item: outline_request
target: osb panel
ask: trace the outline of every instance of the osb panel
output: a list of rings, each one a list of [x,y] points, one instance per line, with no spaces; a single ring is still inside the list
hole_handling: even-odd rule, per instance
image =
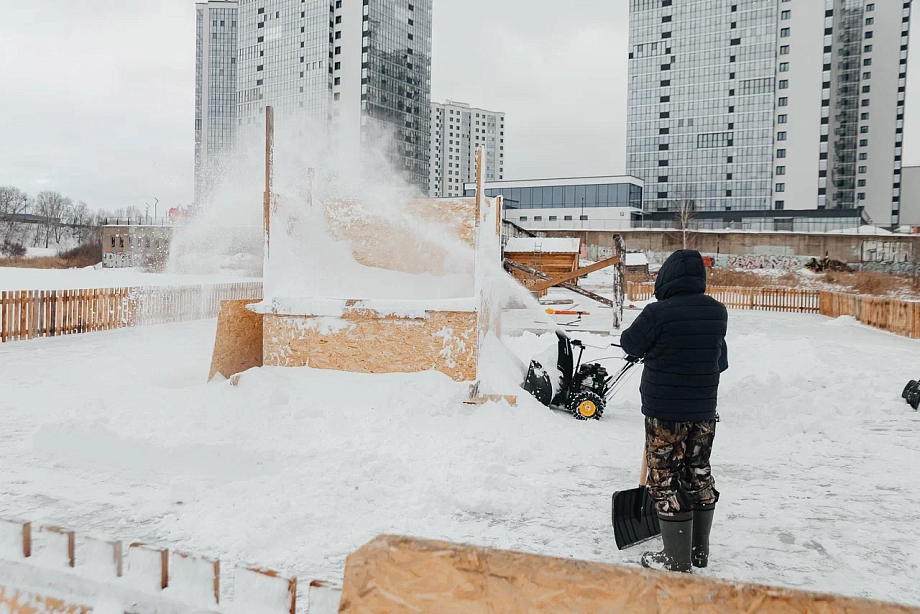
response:
[[[443,275],[450,272],[468,270],[472,276],[474,266],[472,249],[468,252],[468,266],[458,265],[456,250],[452,251],[445,247],[443,239],[434,239],[430,225],[423,222],[437,222],[445,225],[446,231],[470,246],[474,246],[475,220],[472,202],[456,201],[441,203],[434,201],[413,201],[407,204],[407,218],[393,219],[377,215],[362,202],[343,200],[325,203],[325,217],[332,236],[338,241],[350,241],[355,260],[366,266],[414,274]]]
[[[472,247],[475,243],[476,213],[475,198],[464,198],[462,199],[441,200],[433,199],[420,199],[411,201],[408,206],[409,211],[429,221],[443,223],[456,229],[457,236]]]
[[[585,612],[680,614],[691,612],[698,614],[787,614],[807,612],[811,614],[917,614],[920,610],[904,606],[712,579],[684,574],[673,574],[566,559],[561,559],[394,536],[380,536],[347,558],[340,613],[387,612],[392,614],[414,612],[464,613]]]
[[[80,605],[68,604],[62,600],[35,595],[0,586],[0,612],[7,614],[89,614],[93,608]]]
[[[306,367],[364,373],[411,373],[435,369],[458,381],[472,381],[476,379],[477,346],[477,314],[473,312],[428,312],[428,319],[391,317],[382,317],[366,311],[351,311],[341,318],[314,318],[307,316],[290,316],[268,315],[264,316],[264,365],[269,366]]]
[[[228,379],[232,376],[254,367],[261,367],[263,354],[262,349],[262,315],[253,313],[246,309],[246,305],[258,302],[250,300],[236,300],[234,301],[222,301],[209,376],[209,382],[218,372]]]

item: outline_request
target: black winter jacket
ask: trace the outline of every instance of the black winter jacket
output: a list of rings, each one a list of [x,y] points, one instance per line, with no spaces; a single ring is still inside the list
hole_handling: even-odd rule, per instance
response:
[[[621,337],[621,344],[627,355],[643,358],[645,364],[640,388],[643,415],[673,421],[701,421],[715,419],[720,374],[728,368],[727,346],[725,340],[728,317],[726,307],[706,294],[706,270],[700,253],[694,250],[681,250],[672,254],[660,269],[655,286],[656,303],[649,304]]]

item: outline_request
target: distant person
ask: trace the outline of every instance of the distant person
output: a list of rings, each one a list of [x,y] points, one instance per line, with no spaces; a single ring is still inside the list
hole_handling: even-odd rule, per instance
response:
[[[692,566],[707,567],[709,554],[709,538],[715,506],[719,498],[711,472],[710,458],[718,417],[716,409],[720,374],[728,368],[727,346],[725,340],[728,317],[726,307],[706,294],[706,269],[700,253],[694,250],[681,250],[672,254],[660,269],[655,285],[656,302],[648,305],[621,337],[622,348],[629,356],[645,360],[640,390],[645,421],[649,494],[655,503],[664,547],[661,552],[646,552],[640,561],[644,567],[689,573]]]

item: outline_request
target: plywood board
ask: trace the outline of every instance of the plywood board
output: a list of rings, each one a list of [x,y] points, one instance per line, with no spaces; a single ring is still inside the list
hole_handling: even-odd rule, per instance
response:
[[[427,318],[383,317],[365,310],[352,310],[340,318],[269,315],[264,316],[264,366],[308,367],[364,373],[408,373],[435,370],[445,373],[456,381],[472,381],[476,379],[477,335],[477,313],[428,311]]]
[[[472,276],[474,267],[473,252],[475,225],[474,203],[471,199],[452,201],[420,200],[407,203],[407,217],[393,219],[380,215],[366,204],[358,201],[344,200],[324,203],[325,218],[331,235],[337,240],[350,242],[354,257],[362,265],[413,274],[441,275],[466,271]],[[456,238],[456,245],[452,244],[444,238]],[[464,253],[464,245],[471,248]]]
[[[246,310],[246,305],[258,302],[251,300],[235,300],[233,301],[222,301],[218,321],[218,325],[209,376],[209,381],[218,373],[227,378],[252,368],[262,366],[263,348],[262,331],[262,316]]]
[[[585,612],[679,614],[690,612],[697,614],[787,614],[808,612],[814,614],[919,614],[920,609],[863,600],[712,579],[685,574],[673,574],[566,559],[561,559],[395,536],[380,536],[347,558],[340,613],[386,612],[390,613],[429,612],[468,614],[499,612]]]
[[[68,604],[64,600],[40,596],[0,586],[0,610],[6,614],[88,614],[93,611],[91,607],[74,604]]]

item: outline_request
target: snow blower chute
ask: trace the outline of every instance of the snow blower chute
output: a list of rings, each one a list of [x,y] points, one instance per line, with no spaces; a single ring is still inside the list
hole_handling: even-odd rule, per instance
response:
[[[569,412],[578,420],[601,419],[608,401],[615,393],[629,371],[639,362],[625,357],[625,365],[614,375],[609,375],[605,367],[598,363],[581,364],[585,347],[581,341],[571,339],[561,332],[556,331],[558,348],[556,373],[552,373],[537,360],[532,360],[522,387],[541,403],[553,409]],[[574,357],[574,348],[578,349],[578,358]]]

